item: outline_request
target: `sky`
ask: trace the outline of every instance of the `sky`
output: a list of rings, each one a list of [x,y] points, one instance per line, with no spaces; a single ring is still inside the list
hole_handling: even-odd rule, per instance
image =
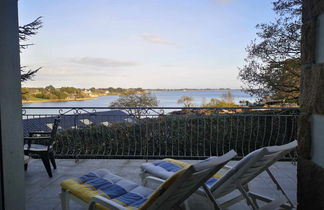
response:
[[[272,21],[276,17],[272,10],[271,0],[90,0],[53,0],[49,1],[39,0],[19,0],[19,24],[23,25],[42,15],[43,26],[37,35],[27,41],[34,44],[21,53],[21,65],[32,68],[43,67],[31,81],[24,82],[23,87],[44,87],[50,84],[56,87],[71,86],[82,88],[94,87],[98,88],[113,87],[132,88],[136,87],[149,88],[240,88],[242,84],[238,77],[238,68],[243,66],[246,55],[245,48],[256,36],[255,24]]]

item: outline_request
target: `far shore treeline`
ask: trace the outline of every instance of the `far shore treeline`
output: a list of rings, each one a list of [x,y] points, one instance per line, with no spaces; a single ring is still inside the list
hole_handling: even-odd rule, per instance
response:
[[[147,91],[141,88],[115,88],[111,87],[105,88],[91,88],[87,89],[83,88],[67,87],[56,88],[50,85],[43,88],[22,88],[22,99],[23,103],[37,102],[48,101],[63,101],[82,100],[94,98],[101,96],[114,95],[140,94],[148,93]]]
[[[102,96],[117,95],[143,94],[148,93],[152,91],[197,91],[220,90],[234,90],[229,88],[208,88],[194,89],[190,88],[168,89],[154,89],[132,88],[121,88],[119,87],[115,88],[111,87],[105,88],[84,88],[66,87],[56,88],[51,85],[49,85],[43,88],[41,87],[35,87],[31,88],[23,87],[21,93],[22,91],[22,102],[25,103],[39,102],[62,101],[70,101],[85,100],[94,98]]]

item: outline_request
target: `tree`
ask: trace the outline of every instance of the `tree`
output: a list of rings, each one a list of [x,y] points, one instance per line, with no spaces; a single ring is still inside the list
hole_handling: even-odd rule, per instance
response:
[[[42,23],[41,18],[43,17],[39,17],[33,21],[32,22],[22,26],[19,26],[19,36],[20,48],[20,52],[25,49],[32,45],[34,45],[29,43],[23,44],[25,42],[32,36],[37,34],[39,29],[42,27]],[[28,80],[32,78],[41,68],[42,67],[40,67],[36,69],[29,69],[25,66],[21,66],[21,82],[27,81]]]
[[[30,100],[31,98],[31,97],[28,93],[28,89],[26,88],[22,88],[21,91],[22,95],[22,99],[25,100]]]
[[[297,102],[300,92],[300,73],[301,61],[300,56],[301,34],[301,20],[302,0],[277,0],[273,2],[273,9],[278,17],[274,22],[259,24],[255,27],[259,30],[257,34],[257,39],[254,39],[246,49],[248,55],[245,60],[245,64],[241,69],[240,67],[239,77],[246,86],[245,90],[252,95],[256,95],[259,99],[266,98],[296,102]]]
[[[130,94],[119,96],[119,98],[114,101],[109,105],[112,107],[148,107],[157,106],[159,102],[158,101],[155,95],[153,95],[149,93],[145,94]],[[129,114],[137,118],[138,119],[140,119],[143,114],[147,112],[147,110],[145,109],[133,109],[129,108],[131,109],[125,109]]]
[[[51,85],[49,85],[45,87],[45,90],[51,93],[54,93],[56,89],[54,89],[56,88]]]
[[[223,101],[229,104],[234,104],[234,97],[231,91],[228,91],[222,95],[222,97]]]
[[[186,107],[192,107],[193,105],[194,98],[190,96],[183,96],[176,102],[179,104],[183,104],[185,108]]]
[[[204,107],[236,107],[237,105],[232,101],[228,101],[223,99],[221,100],[214,98],[212,98],[209,103],[201,105]]]

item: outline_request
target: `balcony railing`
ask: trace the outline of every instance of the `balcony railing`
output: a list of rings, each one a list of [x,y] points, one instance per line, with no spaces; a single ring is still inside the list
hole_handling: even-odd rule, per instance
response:
[[[120,107],[113,108],[96,107],[23,107],[24,135],[28,135],[30,130],[50,130],[54,117],[61,117],[60,131],[56,139],[55,150],[57,158],[137,158],[150,159],[170,157],[181,159],[199,159],[217,155],[221,155],[233,148],[241,158],[254,150],[265,146],[285,144],[297,138],[297,120],[299,113],[298,108],[263,108],[237,107],[233,108],[189,107]],[[292,159],[295,154],[290,154],[286,159]]]

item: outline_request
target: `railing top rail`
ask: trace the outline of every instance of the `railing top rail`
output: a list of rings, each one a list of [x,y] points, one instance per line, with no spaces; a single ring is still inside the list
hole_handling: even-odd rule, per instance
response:
[[[22,107],[22,109],[112,109],[117,110],[136,109],[217,109],[226,109],[237,110],[235,109],[254,110],[298,110],[301,108],[297,107]]]

